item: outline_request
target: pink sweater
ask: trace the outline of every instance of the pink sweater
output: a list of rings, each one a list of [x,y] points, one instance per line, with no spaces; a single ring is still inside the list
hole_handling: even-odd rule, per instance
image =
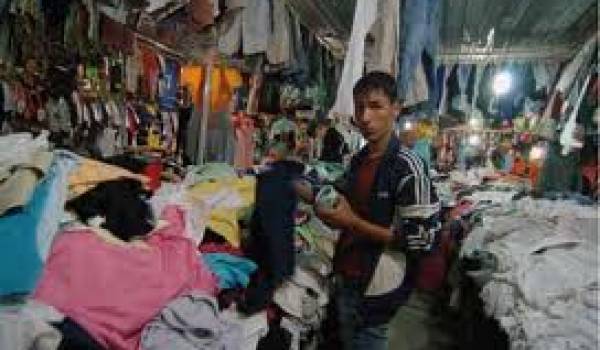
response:
[[[168,225],[152,233],[146,241],[150,249],[131,246],[121,246],[107,243],[90,229],[71,230],[57,236],[41,278],[33,297],[55,307],[83,327],[100,343],[111,349],[139,349],[141,330],[170,301],[181,294],[194,290],[200,290],[213,295],[217,292],[216,279],[206,267],[200,265],[196,248],[191,241],[184,236],[184,213],[179,207],[169,206],[163,211],[162,219],[167,221]]]

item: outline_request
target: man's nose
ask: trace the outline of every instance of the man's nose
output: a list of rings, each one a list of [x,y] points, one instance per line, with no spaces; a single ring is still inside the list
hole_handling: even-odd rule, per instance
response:
[[[365,124],[369,124],[372,121],[373,117],[373,110],[366,107],[363,113],[362,119]]]

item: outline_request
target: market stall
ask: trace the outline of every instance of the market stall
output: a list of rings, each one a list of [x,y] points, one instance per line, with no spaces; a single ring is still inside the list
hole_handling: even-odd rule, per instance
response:
[[[284,0],[0,0],[0,349],[342,349],[339,260],[362,273],[359,261],[374,265],[364,289],[374,280],[386,288],[398,278],[402,294],[384,307],[401,304],[380,335],[391,349],[593,349],[597,347],[598,307],[598,50],[597,5],[593,0],[551,1],[352,0],[346,1]],[[395,81],[388,103],[402,102],[391,117],[389,149],[397,150],[404,168],[350,173],[369,149],[368,128],[355,109],[355,85],[367,72]],[[318,207],[337,208],[342,194],[352,197],[363,191],[369,202],[349,202],[367,223],[401,228],[389,242],[360,241],[359,249],[381,251],[374,261],[339,259],[339,250],[352,244],[351,229],[334,229],[317,215]],[[415,203],[402,202],[403,186],[414,182]],[[356,178],[373,188],[344,190]],[[384,164],[394,157],[386,153],[373,159]],[[392,218],[391,224],[371,212]]]

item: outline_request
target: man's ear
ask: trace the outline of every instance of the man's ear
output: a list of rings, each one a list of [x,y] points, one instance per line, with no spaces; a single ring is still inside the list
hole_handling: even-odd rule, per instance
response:
[[[399,102],[397,101],[392,104],[392,108],[394,112],[395,118],[398,118],[400,114],[400,113],[403,109],[403,105]]]

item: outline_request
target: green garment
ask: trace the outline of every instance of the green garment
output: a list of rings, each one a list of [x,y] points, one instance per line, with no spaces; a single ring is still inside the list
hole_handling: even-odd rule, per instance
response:
[[[582,187],[581,173],[579,163],[579,153],[573,152],[566,156],[560,155],[561,147],[556,141],[549,145],[546,157],[535,188],[539,193],[552,192],[579,192]]]

